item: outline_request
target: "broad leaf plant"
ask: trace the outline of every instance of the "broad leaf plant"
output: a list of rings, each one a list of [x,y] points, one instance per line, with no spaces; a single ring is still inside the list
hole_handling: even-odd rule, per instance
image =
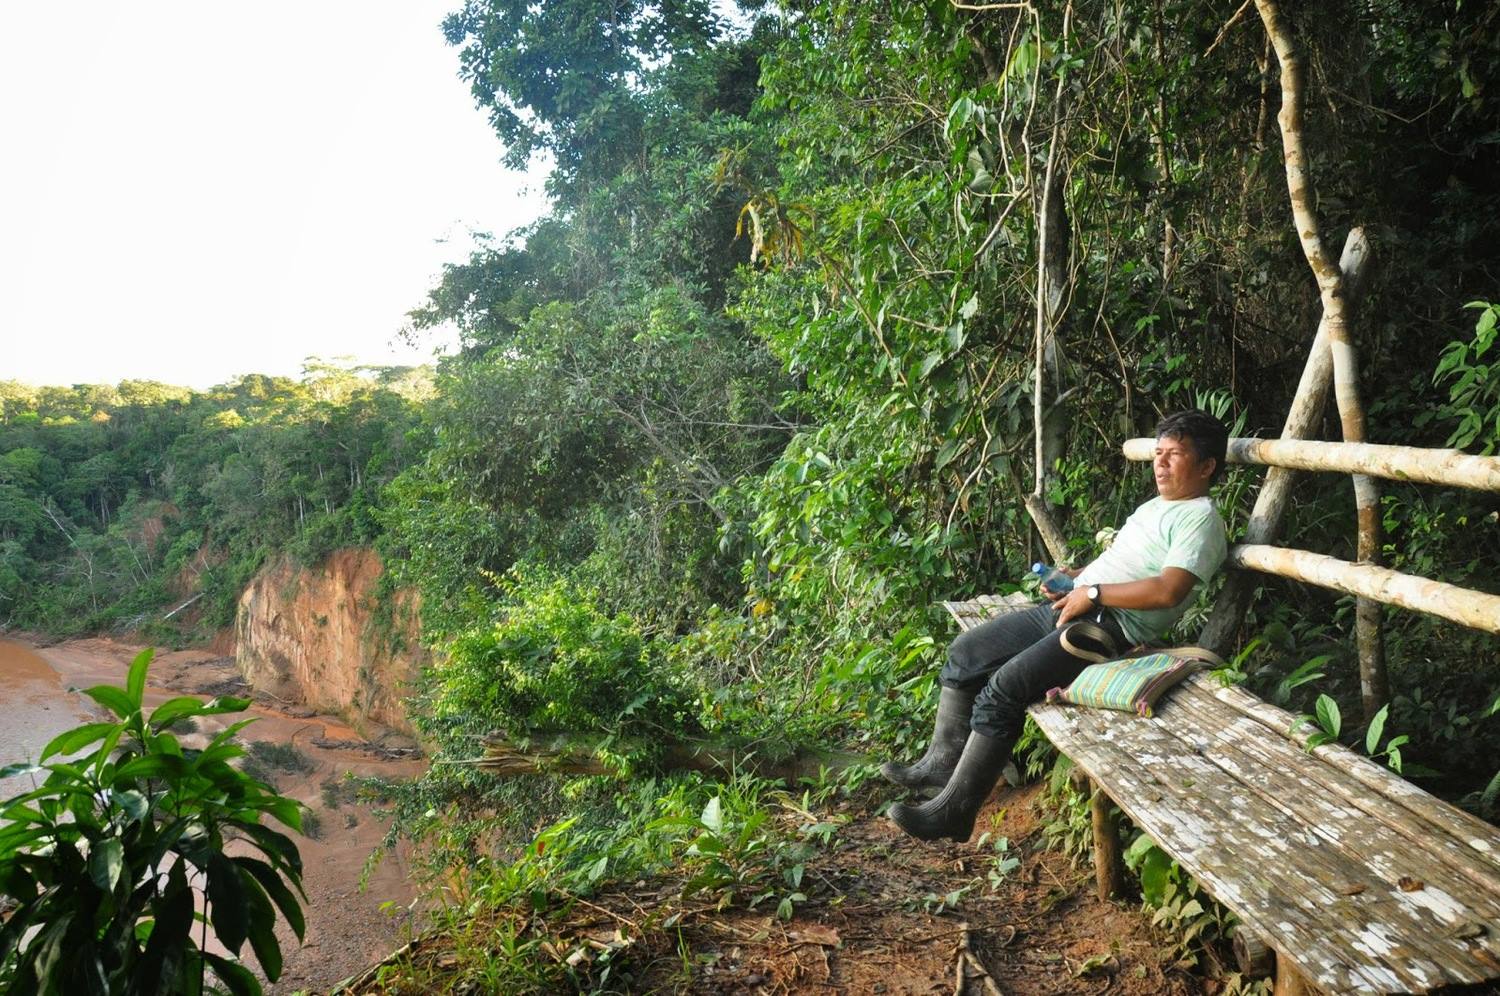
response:
[[[239,957],[247,941],[265,978],[275,981],[282,971],[282,952],[274,930],[278,911],[300,940],[304,931],[301,857],[293,840],[262,822],[265,816],[300,831],[300,806],[229,764],[243,752],[234,737],[251,719],[232,723],[200,750],[184,747],[171,728],[186,719],[244,711],[247,699],[175,697],[146,713],[142,702],[152,652],[148,648],[131,662],[124,689],[103,684],[83,691],[115,717],[66,731],[47,744],[37,761],[0,767],[0,777],[46,775],[38,786],[6,801],[0,809],[0,892],[15,905],[0,928],[0,989],[11,994],[120,994],[229,992],[237,995],[260,993],[260,981]],[[209,929],[229,956],[206,950]]]

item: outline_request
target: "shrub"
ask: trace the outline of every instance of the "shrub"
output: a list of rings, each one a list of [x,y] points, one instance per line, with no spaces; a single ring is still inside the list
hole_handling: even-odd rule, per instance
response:
[[[291,744],[282,744],[270,741],[257,740],[251,742],[247,748],[248,757],[269,768],[300,774],[312,773],[316,766],[309,756]]]
[[[115,720],[89,723],[60,735],[45,747],[36,763],[12,764],[0,770],[0,777],[47,772],[41,786],[7,800],[0,812],[0,891],[19,904],[0,931],[0,990],[13,993],[200,993],[209,968],[233,994],[260,993],[260,983],[237,957],[248,941],[266,978],[274,981],[281,974],[282,956],[274,930],[278,909],[299,939],[303,934],[300,855],[292,840],[261,822],[268,815],[294,830],[302,827],[299,806],[227,764],[243,752],[233,739],[250,720],[233,723],[201,750],[185,750],[170,729],[184,718],[244,711],[247,700],[223,697],[205,702],[193,697],[175,697],[145,715],[142,695],[152,651],[146,650],[130,664],[125,689],[104,685],[84,692],[115,715]],[[228,958],[202,949],[194,942],[195,900],[199,900]],[[258,853],[225,854],[230,839],[241,839]],[[92,751],[71,760],[60,759],[87,747]]]
[[[483,731],[499,726],[519,731],[565,730],[575,732],[610,730],[624,711],[653,688],[644,641],[635,623],[626,616],[607,617],[566,581],[519,578],[508,582],[512,600],[499,621],[472,629],[456,638],[448,649],[448,661],[437,672],[432,715],[443,725]]]

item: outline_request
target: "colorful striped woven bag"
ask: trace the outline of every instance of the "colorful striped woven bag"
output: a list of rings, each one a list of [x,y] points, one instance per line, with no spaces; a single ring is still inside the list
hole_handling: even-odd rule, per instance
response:
[[[1047,701],[1134,712],[1147,717],[1151,716],[1156,703],[1166,691],[1207,662],[1219,663],[1218,658],[1207,651],[1193,647],[1156,652],[1139,657],[1096,663],[1084,669],[1068,687],[1051,689],[1046,696]]]

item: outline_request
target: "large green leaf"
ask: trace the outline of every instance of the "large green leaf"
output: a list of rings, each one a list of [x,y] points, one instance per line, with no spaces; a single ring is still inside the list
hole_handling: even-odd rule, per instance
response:
[[[8,800],[4,808],[0,810],[0,821],[19,823],[47,824],[49,822],[44,814],[38,808],[24,804],[37,796],[47,794],[47,789],[41,789],[30,794],[31,798],[23,797],[16,797]]]
[[[147,993],[162,993],[171,992],[178,973],[184,948],[191,943],[191,933],[194,923],[193,891],[188,887],[183,863],[179,861],[172,865],[164,895],[151,905],[155,922],[145,949],[132,974],[129,991]]]
[[[119,784],[139,779],[164,779],[178,777],[187,771],[188,765],[184,758],[171,754],[150,754],[133,758],[120,766],[114,771],[113,784]]]
[[[1315,704],[1315,710],[1319,723],[1330,738],[1337,738],[1341,731],[1341,714],[1336,701],[1326,694],[1320,694]]]
[[[73,797],[93,798],[94,794],[88,786],[63,782],[55,782],[11,798],[6,803],[5,809],[0,811],[0,819],[12,820],[16,819],[37,818],[36,811],[25,808],[24,803],[37,801],[41,812],[40,816],[45,817],[49,807],[55,810],[61,800]]]
[[[282,968],[282,954],[274,929],[276,918],[271,902],[257,881],[248,876],[241,879],[248,914],[247,923],[251,946],[261,967],[267,978],[273,981],[279,978]]]
[[[114,757],[116,748],[125,731],[125,725],[116,723],[116,727],[105,736],[100,746],[94,753],[94,769],[96,778],[101,775]]]
[[[115,686],[99,685],[84,689],[82,692],[123,719],[137,711],[137,707],[125,691]]]
[[[168,700],[155,708],[149,716],[148,723],[155,730],[163,729],[179,719],[204,714],[204,701],[192,696],[179,696]]]
[[[22,905],[11,913],[8,919],[0,923],[0,964],[6,963],[20,942],[31,930],[32,922],[40,904],[33,902]],[[7,894],[13,895],[32,896],[35,892],[34,888],[27,891],[18,889]],[[0,880],[0,885],[7,889],[13,887],[9,880]]]
[[[191,766],[195,768],[202,768],[237,757],[242,756],[245,752],[243,747],[235,743],[227,742],[213,745],[199,752],[192,759]]]
[[[29,823],[11,823],[0,828],[0,862],[4,861],[7,856],[17,851],[24,849],[36,841],[50,836],[50,828]]]
[[[239,866],[255,878],[271,897],[298,938],[303,939],[305,930],[305,921],[301,905],[277,872],[268,864],[255,858],[246,856],[238,856],[231,859]],[[301,882],[294,879],[299,891],[301,891]]]
[[[1380,709],[1371,720],[1366,737],[1366,754],[1374,754],[1378,748],[1388,714],[1389,708],[1388,703]]]
[[[117,838],[112,837],[95,842],[89,856],[88,867],[90,876],[93,881],[102,891],[112,892],[119,880],[123,865],[124,850],[123,843]]]
[[[209,915],[215,934],[230,952],[238,955],[248,935],[250,914],[242,881],[240,867],[221,853],[215,853],[208,860],[206,894],[209,905]]]
[[[205,752],[231,739],[241,730],[255,721],[254,717],[248,719],[237,721],[218,733],[210,742]]]
[[[301,833],[303,823],[303,807],[293,800],[278,795],[267,795],[255,804],[255,808],[259,809],[273,816],[284,825]]]
[[[147,673],[151,661],[154,655],[154,649],[149,647],[142,650],[133,660],[127,673],[126,690],[126,695],[132,704],[134,710],[141,710]]]
[[[83,725],[58,735],[44,747],[39,759],[41,761],[58,754],[72,754],[84,747],[103,739],[112,731],[118,729],[118,724],[109,722],[97,722]]]
[[[150,808],[150,801],[141,793],[134,790],[125,790],[113,794],[112,798],[115,804],[134,822],[139,822],[145,817]]]
[[[300,880],[303,868],[299,849],[289,837],[261,824],[245,822],[234,822],[235,828],[251,839],[270,860],[274,867],[290,871]]]
[[[252,972],[239,962],[211,953],[205,953],[204,956],[214,973],[234,996],[259,996],[263,991],[261,985]]]
[[[66,939],[76,911],[69,909],[47,922],[39,934],[28,943],[20,960],[21,966],[27,966],[41,984],[40,992],[62,992],[63,987],[58,977],[66,949]],[[18,981],[25,981],[25,974],[18,971]]]

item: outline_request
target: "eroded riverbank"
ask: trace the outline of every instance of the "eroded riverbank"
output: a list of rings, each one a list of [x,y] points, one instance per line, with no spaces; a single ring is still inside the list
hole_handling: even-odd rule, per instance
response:
[[[363,892],[358,881],[366,859],[377,847],[386,827],[366,805],[346,800],[345,773],[393,779],[409,777],[421,771],[421,761],[384,759],[368,749],[369,742],[335,717],[308,715],[306,710],[279,707],[261,695],[247,712],[257,720],[241,734],[242,742],[259,741],[296,748],[309,770],[299,772],[267,771],[281,793],[309,805],[319,828],[313,836],[293,835],[304,859],[308,930],[300,948],[288,932],[284,938],[285,971],[270,993],[290,993],[298,989],[324,990],[403,943],[411,915],[406,911],[416,893],[402,853],[388,855],[374,870]],[[0,639],[0,693],[7,706],[7,721],[0,725],[0,765],[33,758],[58,733],[98,716],[92,702],[71,688],[123,683],[128,664],[141,647],[106,639],[71,640],[44,647],[12,639]],[[232,660],[199,650],[160,652],[152,665],[146,697],[149,706],[179,694],[245,694]],[[196,733],[183,738],[194,747],[241,716],[205,717]],[[30,787],[25,778],[0,783],[0,799]],[[380,908],[392,902],[395,915]]]

